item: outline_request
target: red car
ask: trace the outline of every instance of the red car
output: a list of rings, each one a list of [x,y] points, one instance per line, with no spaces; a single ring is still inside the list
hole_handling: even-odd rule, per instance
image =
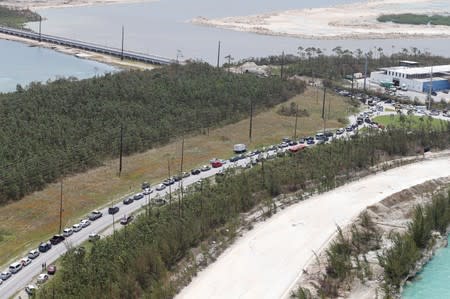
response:
[[[55,274],[56,270],[56,265],[52,264],[48,266],[47,267],[47,273],[51,275]]]
[[[223,164],[220,160],[215,160],[211,162],[212,167],[215,168],[221,167]]]

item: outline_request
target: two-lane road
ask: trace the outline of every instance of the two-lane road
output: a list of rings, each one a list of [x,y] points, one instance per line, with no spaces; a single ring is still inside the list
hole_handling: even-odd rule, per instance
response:
[[[45,263],[48,265],[54,262],[70,248],[80,245],[88,239],[89,234],[94,233],[100,233],[102,237],[110,234],[114,231],[108,228],[113,227],[113,216],[108,214],[108,206],[100,210],[103,214],[102,217],[94,221],[88,226],[68,237],[64,242],[54,246],[46,253],[42,253],[27,266],[17,273],[12,275],[8,280],[4,281],[0,286],[0,298],[10,298],[19,291],[24,289],[26,285],[30,283],[34,277],[42,272],[42,264]],[[117,230],[122,226],[117,222],[125,215],[131,214],[138,210],[150,200],[156,196],[163,196],[169,193],[169,187],[161,191],[155,191],[149,195],[128,205],[124,205],[121,200],[114,205],[120,208],[119,212],[114,215],[115,227]],[[201,179],[205,179],[214,175],[221,170],[233,166],[242,166],[249,162],[251,158],[246,158],[233,163],[228,163],[218,168],[213,168],[208,171],[202,172],[198,175],[192,175],[182,180],[183,187],[186,187],[197,182]],[[177,182],[170,186],[172,192],[177,190],[181,185]],[[2,271],[7,269],[0,269]]]

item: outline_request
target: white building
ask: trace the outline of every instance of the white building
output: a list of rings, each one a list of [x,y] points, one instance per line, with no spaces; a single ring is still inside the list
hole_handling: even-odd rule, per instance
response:
[[[390,82],[395,86],[406,86],[410,90],[421,92],[429,92],[431,87],[431,91],[450,90],[450,65],[436,65],[438,66],[424,67],[401,66],[386,68],[381,68],[377,71],[372,72],[370,75],[370,81],[379,84]]]

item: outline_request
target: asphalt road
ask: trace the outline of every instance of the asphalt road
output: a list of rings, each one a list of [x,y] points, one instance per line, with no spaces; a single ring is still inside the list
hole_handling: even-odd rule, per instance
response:
[[[8,280],[4,281],[0,286],[0,298],[9,298],[18,294],[23,298],[27,295],[23,291],[26,285],[30,284],[35,277],[42,272],[42,264],[45,262],[48,266],[55,261],[70,248],[80,245],[88,239],[89,234],[94,233],[98,233],[103,237],[113,233],[113,216],[108,214],[108,206],[100,210],[103,213],[102,217],[94,221],[87,227],[67,238],[64,242],[52,247],[48,252],[42,253],[27,266],[17,273],[12,275]],[[121,201],[116,204],[120,209],[119,212],[114,215],[115,229],[119,229],[123,226],[119,224],[120,219],[125,215],[132,214],[141,208],[157,195],[163,197],[170,191],[168,186],[165,190],[159,191],[155,191],[151,194],[129,205],[124,205]],[[235,166],[243,166],[251,162],[251,158],[246,158],[233,163],[229,162],[218,168],[213,168],[206,172],[202,172],[198,175],[192,175],[182,180],[184,188],[202,179],[210,177],[223,169]],[[172,192],[177,190],[180,185],[178,181],[170,187]],[[346,132],[338,138],[347,138],[355,132]],[[379,114],[394,114],[385,112]],[[449,120],[441,116],[438,117],[439,118]],[[355,121],[352,117],[351,122]],[[385,107],[391,105],[384,105]]]
[[[112,234],[113,230],[107,228],[112,228],[113,220],[113,216],[108,214],[108,207],[98,210],[104,213],[102,217],[94,221],[88,226],[68,237],[64,242],[54,246],[47,252],[42,253],[27,266],[17,273],[12,275],[8,280],[4,281],[0,286],[0,298],[9,298],[13,296],[18,292],[24,289],[38,274],[42,273],[42,264],[45,262],[47,266],[54,262],[69,249],[79,245],[86,241],[90,233],[99,233],[102,237]],[[124,205],[121,201],[114,205],[120,208],[119,212],[114,215],[115,229],[119,229],[124,226],[119,224],[120,219],[125,215],[129,215],[141,208],[151,199],[158,195],[163,197],[170,191],[168,186],[163,191],[155,191],[151,194],[128,205]],[[246,158],[233,163],[229,162],[218,168],[213,168],[208,171],[202,172],[198,175],[192,175],[182,180],[184,188],[202,179],[210,177],[214,175],[221,170],[233,166],[243,166],[250,162],[250,158]],[[178,181],[170,187],[172,192],[177,190],[180,185]],[[27,295],[24,292],[19,295],[23,298]]]

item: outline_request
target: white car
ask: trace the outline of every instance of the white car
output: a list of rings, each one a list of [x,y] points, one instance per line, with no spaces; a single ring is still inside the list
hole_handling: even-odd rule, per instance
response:
[[[37,250],[31,250],[28,254],[28,258],[33,259],[37,258],[40,254],[41,253]]]
[[[20,263],[23,265],[21,266],[26,266],[30,264],[32,261],[30,258],[26,257],[24,259],[23,257],[20,261]]]
[[[82,225],[80,224],[74,224],[72,227],[73,232],[77,232],[81,230],[82,229]]]
[[[143,192],[144,195],[150,195],[153,191],[153,189],[151,188],[145,188]]]
[[[161,191],[165,189],[167,187],[163,184],[159,184],[156,188],[157,191]]]
[[[84,228],[90,225],[90,221],[86,219],[82,219],[84,220],[81,220],[80,225]]]
[[[16,262],[12,264],[9,267],[9,272],[12,274],[14,274],[18,272],[22,269],[23,266],[21,262]]]
[[[72,235],[73,233],[73,232],[72,228],[65,228],[63,231],[63,235],[64,237],[68,237]]]
[[[49,276],[46,274],[40,274],[37,279],[37,283],[42,284],[46,282],[48,280]]]
[[[28,284],[25,288],[26,293],[31,296],[34,295],[37,289],[37,287],[31,284],[29,286]]]
[[[94,233],[89,234],[89,241],[95,241],[99,239],[100,239],[100,235],[96,234],[98,233],[92,232]]]
[[[0,279],[5,280],[9,279],[11,276],[12,275],[11,272],[7,271],[3,271],[5,272],[1,272],[0,275]]]

